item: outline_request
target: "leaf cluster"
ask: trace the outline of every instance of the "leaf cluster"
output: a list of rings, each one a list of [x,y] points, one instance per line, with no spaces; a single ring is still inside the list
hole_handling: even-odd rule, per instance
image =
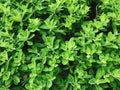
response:
[[[0,0],[0,90],[120,90],[120,28],[120,0]]]

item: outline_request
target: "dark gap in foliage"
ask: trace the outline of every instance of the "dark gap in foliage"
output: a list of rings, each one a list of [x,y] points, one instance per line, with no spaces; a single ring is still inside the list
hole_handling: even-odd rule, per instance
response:
[[[59,19],[60,23],[65,23],[65,18],[61,18]]]
[[[25,14],[22,20],[22,24],[21,22],[15,22],[14,20],[13,25],[13,27],[18,28],[16,29],[20,28],[24,30],[26,30],[28,27],[29,20],[27,18],[28,14]]]
[[[73,86],[70,84],[68,84],[68,86],[66,90],[74,90],[74,86]]]
[[[103,31],[99,30],[96,34],[96,36],[101,33],[103,33]]]
[[[2,18],[3,14],[3,13],[0,12],[0,20]]]
[[[8,58],[11,58],[16,52],[16,50],[14,50],[8,53]]]
[[[64,39],[63,38],[63,35],[59,33],[55,33],[56,38],[60,40]],[[61,53],[63,52],[62,50]]]
[[[32,15],[35,16],[33,17],[40,18],[42,20],[48,19],[47,18],[51,15],[47,13],[46,15],[46,13],[42,14],[38,14],[40,13],[36,14],[36,13]]]
[[[13,25],[12,31],[11,29],[10,33],[14,33],[13,39],[14,37],[15,39],[18,34],[19,33],[18,28],[22,28],[20,26],[20,22],[13,22],[12,27]]]
[[[94,0],[92,0],[90,3],[90,11],[88,16],[89,16],[88,20],[94,20],[96,16],[97,12],[97,8],[98,2]]]
[[[20,26],[20,22],[16,22],[14,21],[12,25],[13,25],[14,28],[19,28]]]
[[[28,28],[28,24],[28,20],[24,21],[23,24],[22,29],[25,30]],[[25,23],[26,21],[27,23]]]
[[[63,37],[63,40],[69,41],[71,37],[74,37],[74,33],[69,32],[65,32],[67,33],[61,37]]]
[[[68,41],[73,35],[72,33],[68,32],[67,31],[66,35],[63,36],[64,39]]]
[[[76,65],[79,63],[76,61],[69,61],[69,66],[71,67],[72,71],[74,71],[76,67]]]
[[[39,42],[37,43],[43,43],[44,42],[42,38],[42,35],[37,31],[36,31],[32,34],[36,35],[32,38],[33,43]]]
[[[86,71],[90,73],[89,74],[93,73],[92,74],[94,77],[97,70],[98,67],[96,67],[96,64],[98,65],[99,64],[93,62],[91,67],[86,70]]]
[[[0,52],[2,52],[7,49],[4,47],[0,47]]]
[[[97,60],[99,59],[99,55],[94,53],[93,56],[94,59]]]
[[[24,89],[25,86],[23,86],[20,84],[17,85],[13,84],[8,88],[11,90],[25,90],[25,87]],[[22,87],[21,88],[21,86],[22,86]]]
[[[55,14],[61,19],[59,19],[60,23],[65,23],[65,16],[70,15],[69,11],[67,10],[69,9],[64,8],[59,12]],[[60,17],[63,15],[64,13],[64,17]]]
[[[36,64],[41,64],[42,60],[41,59],[37,59],[36,62]],[[48,67],[48,64],[47,65]]]
[[[63,70],[60,74],[60,76],[63,78],[61,79],[66,79],[69,73],[69,70]]]
[[[59,12],[61,15],[62,17],[63,13],[65,15],[70,15],[70,14],[67,8],[61,8],[63,9]]]
[[[113,26],[112,28],[113,21],[114,20],[110,19],[107,29],[106,35],[107,34],[109,33],[107,32],[111,32],[109,31],[113,32]]]
[[[15,34],[13,35],[17,35],[18,33],[18,27],[20,30],[21,26],[20,28],[20,22],[13,22],[12,27],[14,28],[12,30],[14,31],[10,31]]]
[[[106,88],[108,89],[103,89],[106,90],[114,90],[111,88]]]
[[[109,87],[104,89],[105,90],[113,90],[113,87],[112,89],[109,83],[107,83],[105,84]]]
[[[74,61],[69,61],[69,65],[71,66],[74,66]]]
[[[77,22],[72,24],[72,29],[75,36],[77,36],[77,32],[78,34],[81,30],[81,26],[80,23],[81,25],[80,21]]]
[[[42,1],[42,5],[45,7],[48,7],[49,4],[48,1],[44,1],[46,0]],[[41,1],[40,0],[40,2],[41,2]]]
[[[80,62],[76,61],[69,61],[69,67],[68,65],[69,69],[69,74],[73,75],[74,77],[74,75],[73,71],[74,73],[76,69],[76,65]]]
[[[59,67],[60,65],[61,71],[59,74],[61,78],[62,76],[62,79],[66,79],[69,73],[69,69],[65,70],[63,69],[68,68],[68,66],[60,64]]]
[[[25,5],[29,2],[30,5],[30,2],[26,0],[21,1],[23,2],[18,2],[20,1],[16,2],[24,5]]]
[[[81,52],[79,49],[77,52],[77,56],[80,56]]]
[[[31,47],[31,46],[28,45],[26,41],[25,40],[24,45],[22,48],[23,53],[26,53],[24,54],[28,53],[27,50],[27,49]]]

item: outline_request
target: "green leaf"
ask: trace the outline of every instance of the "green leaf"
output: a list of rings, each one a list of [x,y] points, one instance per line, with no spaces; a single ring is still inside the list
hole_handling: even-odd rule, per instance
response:
[[[112,76],[119,80],[120,80],[120,69],[116,69],[112,71]]]
[[[19,41],[27,41],[29,37],[30,33],[28,30],[23,31],[25,30],[20,30],[19,34],[17,36],[19,39]]]
[[[97,90],[103,90],[102,87],[101,87],[97,85],[95,85],[96,89]]]
[[[62,63],[63,65],[67,65],[68,64],[68,60],[64,59],[63,58]]]
[[[88,46],[86,49],[86,52],[88,55],[91,54],[91,50]]]
[[[50,31],[54,30],[57,26],[56,27],[57,21],[51,18],[51,17],[52,16],[48,17],[45,21],[46,26],[50,29]]]
[[[48,47],[49,48],[53,48],[54,40],[55,40],[55,36],[45,36],[43,35],[42,37],[45,43]]]
[[[116,39],[115,35],[113,34],[111,33],[113,32],[109,32],[107,38],[108,43],[109,42]]]
[[[107,78],[103,79],[96,80],[96,84],[97,84],[100,85],[98,84],[110,83],[110,80]]]
[[[89,84],[92,84],[90,85],[95,84],[96,84],[96,79],[94,78],[89,80]]]
[[[16,85],[20,82],[20,78],[18,76],[14,75],[13,78],[15,85]]]
[[[0,3],[0,13],[3,12],[3,8],[4,8],[2,3]]]
[[[59,48],[59,44],[61,40],[56,40],[54,45],[54,49],[58,49]]]
[[[28,45],[33,45],[33,42],[31,41],[27,41]]]
[[[67,43],[68,49],[70,49],[70,50],[76,47],[75,45],[74,38],[71,38]]]
[[[10,18],[12,21],[21,22],[22,18],[21,11],[16,9],[13,9],[12,12],[12,14]]]
[[[31,32],[36,32],[34,31],[39,30],[40,20],[37,18],[33,19],[29,19],[29,28]]]
[[[96,74],[95,78],[96,76],[96,79],[100,79],[105,73],[104,68],[102,67],[100,68],[98,68]]]
[[[45,24],[43,24],[39,26],[41,27],[39,28],[44,29],[49,29],[49,27]]]
[[[63,25],[68,28],[71,29],[72,29],[72,24],[77,20],[71,16],[68,16],[66,19],[66,21]]]
[[[3,76],[3,80],[8,80],[10,77],[10,73],[12,72],[8,71],[5,71],[7,72],[4,72]]]
[[[28,69],[27,65],[23,64],[22,64],[20,68],[22,71],[27,71]]]
[[[52,85],[52,81],[48,81],[47,83],[47,87],[50,88]]]

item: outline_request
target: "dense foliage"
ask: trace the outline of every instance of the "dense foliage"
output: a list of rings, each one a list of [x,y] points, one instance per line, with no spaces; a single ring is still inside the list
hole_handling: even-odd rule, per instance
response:
[[[120,90],[120,0],[0,0],[0,90]]]

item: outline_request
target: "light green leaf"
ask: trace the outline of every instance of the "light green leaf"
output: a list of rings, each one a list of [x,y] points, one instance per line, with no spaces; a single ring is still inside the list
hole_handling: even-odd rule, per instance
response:
[[[63,58],[62,63],[63,65],[67,65],[68,64],[68,60],[64,59]]]
[[[112,71],[112,76],[118,79],[119,81],[120,79],[120,69],[116,69]]]
[[[67,43],[68,49],[70,50],[76,47],[75,44],[74,38],[71,38]]]
[[[104,68],[102,67],[100,68],[98,68],[96,74],[96,79],[100,79],[105,73]]]

